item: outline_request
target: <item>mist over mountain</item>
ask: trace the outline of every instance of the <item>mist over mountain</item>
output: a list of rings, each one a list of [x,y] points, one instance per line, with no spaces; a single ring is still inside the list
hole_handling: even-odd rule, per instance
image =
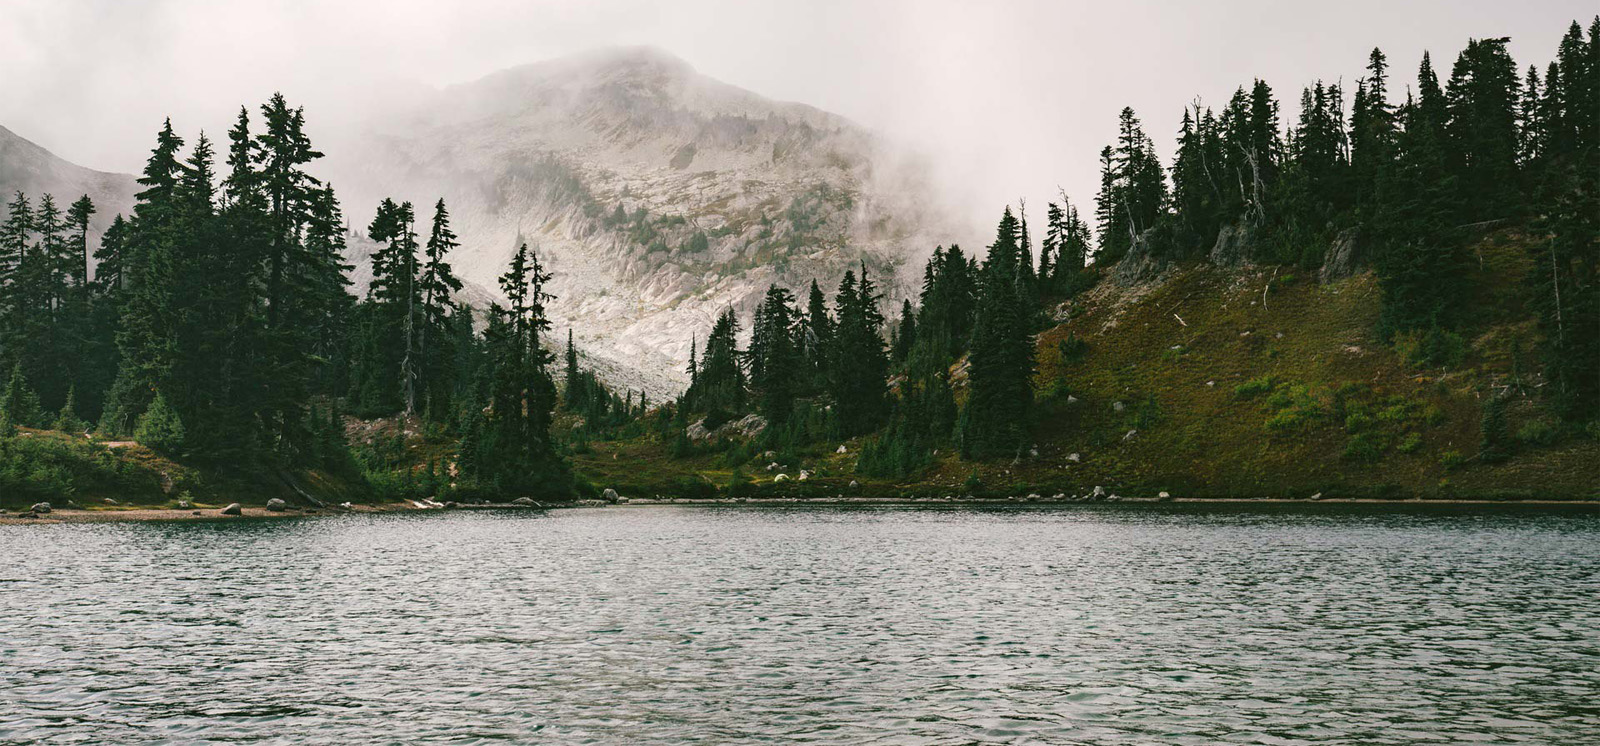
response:
[[[0,125],[0,198],[7,202],[20,190],[34,203],[44,194],[52,194],[61,208],[87,193],[98,209],[91,221],[91,230],[97,237],[117,214],[131,212],[137,185],[132,175],[97,171],[67,162],[29,140]]]
[[[354,222],[385,196],[426,204],[441,196],[448,202],[463,244],[452,259],[462,278],[491,289],[516,246],[525,241],[540,252],[553,272],[551,314],[557,330],[574,329],[581,346],[597,357],[644,375],[638,384],[660,394],[680,387],[691,337],[705,335],[717,313],[730,306],[748,313],[769,284],[836,283],[846,269],[863,263],[877,276],[901,273],[954,234],[916,160],[846,119],[800,104],[776,102],[698,74],[688,64],[660,50],[639,47],[611,49],[518,67],[442,91],[327,147],[326,169]],[[907,284],[884,281],[893,301]]]
[[[364,123],[334,129],[313,143],[326,155],[314,168],[335,186],[348,220],[355,292],[361,293],[370,275],[372,244],[363,237],[374,206],[385,197],[414,202],[422,212],[441,196],[450,209],[463,245],[450,258],[467,285],[462,297],[480,308],[498,297],[496,279],[522,241],[538,251],[553,272],[551,311],[556,333],[572,329],[587,357],[619,384],[664,396],[681,388],[691,338],[706,335],[716,314],[729,307],[748,314],[771,282],[796,289],[816,277],[829,292],[846,270],[864,265],[881,280],[891,306],[912,284],[904,272],[957,233],[920,160],[851,121],[803,104],[773,101],[697,73],[687,63],[656,48],[608,49],[517,67],[392,107],[377,107]],[[0,128],[0,193],[54,194],[60,202],[88,193],[98,208],[96,226],[131,210],[137,186],[132,175],[104,173],[76,166]]]

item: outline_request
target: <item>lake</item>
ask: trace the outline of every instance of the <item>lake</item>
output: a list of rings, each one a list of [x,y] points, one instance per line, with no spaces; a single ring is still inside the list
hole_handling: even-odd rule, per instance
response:
[[[400,514],[227,522],[0,526],[0,743],[248,742],[841,743],[1299,744],[1600,743],[1600,512],[1597,508],[1337,505],[1146,504],[1016,508],[627,507],[519,513]]]

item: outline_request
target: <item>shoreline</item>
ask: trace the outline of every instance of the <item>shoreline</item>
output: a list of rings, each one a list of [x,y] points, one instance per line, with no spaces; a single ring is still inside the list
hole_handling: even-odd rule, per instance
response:
[[[1336,505],[1595,508],[1600,511],[1600,500],[1586,500],[1392,499],[1362,498],[1125,498],[1113,501],[1077,501],[1031,500],[1019,498],[970,499],[868,498],[774,498],[632,499],[616,504],[590,500],[539,506],[489,505],[465,505],[445,508],[419,507],[402,503],[354,506],[350,510],[298,509],[271,511],[259,506],[242,507],[242,516],[220,515],[220,506],[192,509],[158,508],[60,509],[31,518],[9,512],[0,514],[0,525],[50,525],[76,523],[171,522],[314,518],[347,515],[501,510],[514,511],[590,508],[717,507],[919,507],[1056,508],[1070,506],[1163,505],[1252,505],[1287,506]]]

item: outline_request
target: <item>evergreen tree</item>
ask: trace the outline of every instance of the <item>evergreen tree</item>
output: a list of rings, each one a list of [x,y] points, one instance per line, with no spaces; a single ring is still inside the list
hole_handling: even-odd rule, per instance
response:
[[[1519,182],[1517,164],[1519,137],[1517,122],[1520,102],[1520,82],[1516,67],[1505,47],[1509,38],[1470,40],[1454,65],[1445,98],[1447,115],[1443,125],[1446,136],[1446,151],[1471,223],[1507,217],[1519,209]]]
[[[891,359],[896,367],[904,366],[909,357],[911,348],[917,339],[916,324],[916,314],[909,299],[905,299],[902,304],[899,323],[893,336]]]
[[[1108,264],[1118,262],[1141,234],[1153,227],[1165,210],[1167,195],[1164,172],[1151,140],[1145,135],[1137,117],[1131,108],[1124,108],[1120,116],[1117,146],[1102,151],[1102,187],[1097,202],[1100,220],[1101,256],[1098,261]]]
[[[549,429],[556,402],[555,387],[547,369],[554,356],[544,348],[540,335],[550,327],[544,305],[552,298],[543,290],[550,277],[538,257],[524,242],[515,254],[507,272],[500,277],[500,286],[510,305],[491,307],[486,342],[489,371],[489,417],[470,431],[472,453],[462,453],[462,462],[470,469],[469,474],[505,493],[529,493],[557,496],[570,495],[572,487],[570,472],[555,450]]]
[[[431,233],[425,248],[425,257],[418,282],[421,317],[419,321],[418,340],[424,391],[429,401],[438,400],[440,405],[435,411],[441,413],[447,410],[450,378],[448,364],[450,360],[443,333],[448,312],[453,306],[453,293],[461,291],[462,283],[454,274],[446,256],[460,245],[449,225],[449,216],[444,202],[441,198],[436,204]],[[430,347],[430,336],[437,341]]]
[[[888,413],[887,388],[888,359],[885,348],[882,329],[885,319],[878,307],[880,296],[863,263],[859,283],[853,272],[847,271],[841,283],[835,303],[839,315],[830,387],[839,434],[847,438],[866,433],[881,426]]]
[[[801,345],[805,375],[802,381],[802,392],[810,395],[826,389],[830,373],[830,357],[833,346],[835,330],[833,319],[828,309],[825,297],[814,278],[808,292],[807,307],[802,320]]]
[[[1397,134],[1397,122],[1394,110],[1388,102],[1387,59],[1380,49],[1374,48],[1369,56],[1366,77],[1359,81],[1351,117],[1350,132],[1350,161],[1356,193],[1355,201],[1364,214],[1373,215],[1379,206],[1376,202],[1379,186],[1394,158]]]
[[[1016,454],[1024,445],[1028,432],[1029,412],[1032,402],[1033,344],[1026,311],[1020,306],[1019,271],[1016,261],[1017,223],[1008,208],[1000,221],[997,238],[983,267],[970,357],[968,401],[962,415],[961,450],[965,458],[984,458]]]
[[[1444,130],[1433,117],[1443,115],[1442,100],[1437,100],[1437,83],[1425,54],[1419,73],[1419,89],[1424,95],[1420,101],[1408,101],[1402,111],[1405,125],[1392,175],[1382,184],[1381,200],[1385,207],[1377,226],[1381,246],[1377,266],[1383,297],[1381,330],[1387,338],[1397,334],[1416,333],[1431,336],[1433,347],[1442,333],[1454,327],[1464,290],[1466,259],[1458,243],[1449,236],[1455,202],[1455,182],[1450,173],[1442,137]]]
[[[794,403],[801,384],[802,351],[796,340],[798,323],[792,295],[785,289],[772,284],[756,313],[752,327],[752,337],[748,353],[751,386],[760,398],[760,410],[771,426],[777,427],[787,423],[794,409]]]
[[[155,391],[169,383],[176,345],[173,311],[173,292],[177,269],[175,251],[178,183],[183,171],[177,154],[184,143],[166,120],[138,183],[144,188],[136,196],[138,200],[122,252],[122,272],[126,288],[116,335],[120,365],[100,422],[100,429],[112,434],[128,434],[150,402]]]

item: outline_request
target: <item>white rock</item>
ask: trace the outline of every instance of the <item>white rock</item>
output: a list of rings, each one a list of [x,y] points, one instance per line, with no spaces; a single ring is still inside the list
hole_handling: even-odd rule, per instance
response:
[[[1136,437],[1138,432],[1136,429],[1131,429],[1126,433],[1122,439],[1123,441],[1127,441],[1132,439]]]
[[[773,480],[775,483],[786,482],[790,479],[788,475],[784,473],[780,473],[775,476]]]
[[[847,453],[847,449],[846,445],[840,444],[836,450],[836,454],[843,454]]]
[[[1074,463],[1078,463],[1081,462],[1081,457],[1079,453],[1074,452],[1067,456],[1067,460]]]

